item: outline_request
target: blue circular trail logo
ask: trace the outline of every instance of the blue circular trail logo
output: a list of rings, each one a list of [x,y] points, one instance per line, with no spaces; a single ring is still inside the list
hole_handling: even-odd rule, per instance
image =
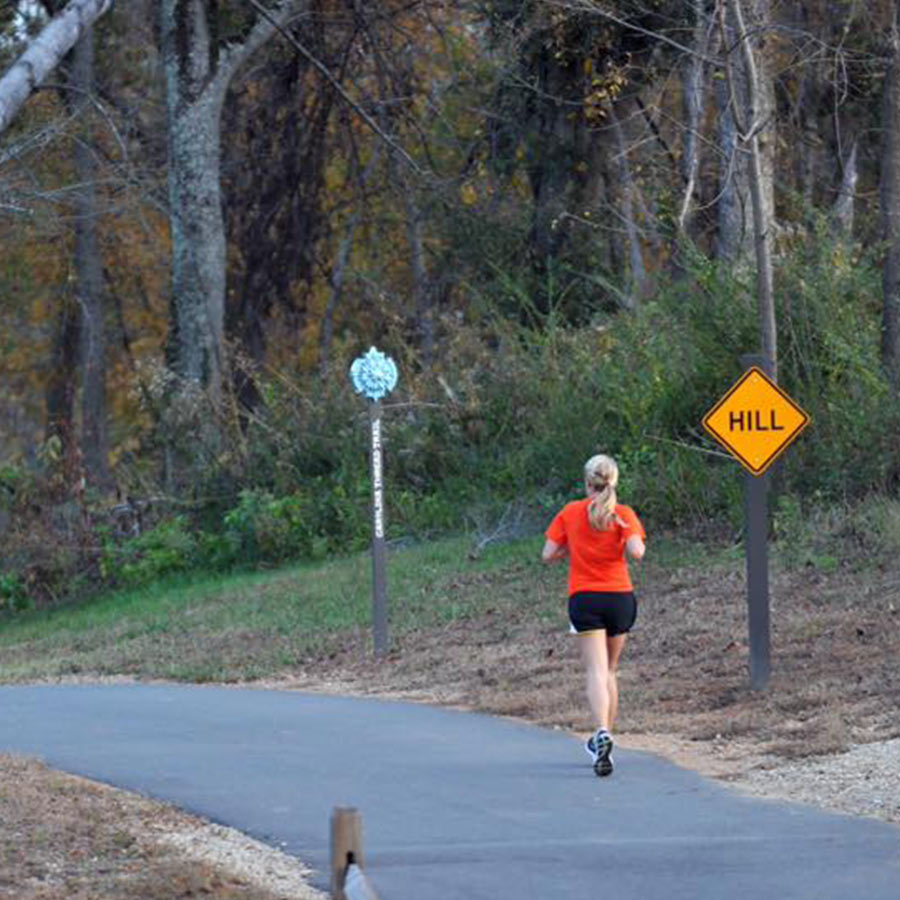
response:
[[[380,400],[393,390],[398,380],[398,373],[397,366],[391,358],[379,351],[375,347],[371,347],[367,353],[354,361],[350,370],[350,375],[356,392],[361,394],[373,401]]]

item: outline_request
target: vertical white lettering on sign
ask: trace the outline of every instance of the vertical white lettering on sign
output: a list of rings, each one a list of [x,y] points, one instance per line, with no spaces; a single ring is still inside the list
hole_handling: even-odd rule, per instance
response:
[[[382,475],[382,455],[381,432],[381,418],[376,418],[372,423],[372,462],[374,505],[374,532],[376,538],[384,538],[384,533],[383,480]]]

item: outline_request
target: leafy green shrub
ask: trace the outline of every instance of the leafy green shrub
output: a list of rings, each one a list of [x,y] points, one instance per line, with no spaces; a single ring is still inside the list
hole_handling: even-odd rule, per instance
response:
[[[223,521],[225,538],[231,547],[234,561],[279,563],[309,555],[313,544],[308,510],[303,498],[297,494],[277,498],[267,491],[256,489],[246,489],[240,492],[238,504],[226,514]]]
[[[31,608],[33,603],[23,582],[18,574],[14,572],[2,572],[0,576],[0,613],[15,613]]]
[[[175,516],[161,522],[151,530],[118,546],[107,544],[101,564],[102,573],[115,583],[129,585],[144,584],[170,575],[189,570],[200,562],[198,550],[198,536],[193,532],[184,516]]]

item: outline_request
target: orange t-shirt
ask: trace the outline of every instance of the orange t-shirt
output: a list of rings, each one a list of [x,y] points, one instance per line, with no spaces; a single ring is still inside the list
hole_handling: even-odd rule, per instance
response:
[[[588,515],[589,498],[569,503],[557,514],[545,533],[547,538],[557,544],[568,548],[569,560],[569,596],[582,591],[625,592],[633,590],[625,556],[625,543],[632,534],[645,538],[644,528],[633,510],[625,505],[616,504],[615,513],[626,524],[626,528],[614,522],[607,531],[598,531],[591,526]]]

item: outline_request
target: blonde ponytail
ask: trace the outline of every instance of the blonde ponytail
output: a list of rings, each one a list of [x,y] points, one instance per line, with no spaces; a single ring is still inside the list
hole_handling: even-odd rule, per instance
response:
[[[615,519],[615,510],[617,502],[616,488],[618,480],[618,467],[614,460],[604,455],[597,455],[588,460],[585,466],[585,486],[595,492],[588,506],[588,516],[591,527],[599,531],[607,531]]]

